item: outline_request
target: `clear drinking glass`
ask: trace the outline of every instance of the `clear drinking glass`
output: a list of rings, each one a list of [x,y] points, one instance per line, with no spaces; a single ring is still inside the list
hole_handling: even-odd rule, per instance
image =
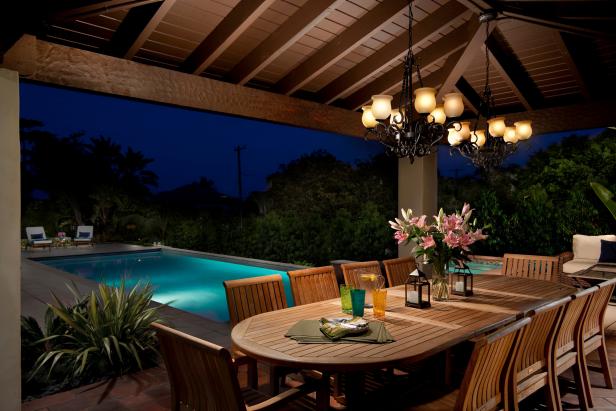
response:
[[[385,316],[386,305],[387,289],[376,289],[372,291],[373,307],[373,314],[375,318],[384,318]]]
[[[363,289],[352,289],[351,292],[352,309],[352,313],[354,317],[363,317],[364,313],[364,308],[366,291]]]
[[[351,314],[352,312],[351,289],[352,291],[353,287],[349,285],[341,285],[340,287],[341,307],[343,312],[347,314]]]

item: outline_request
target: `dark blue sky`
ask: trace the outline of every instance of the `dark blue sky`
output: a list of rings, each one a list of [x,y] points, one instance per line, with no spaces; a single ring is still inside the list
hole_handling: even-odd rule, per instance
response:
[[[365,160],[383,151],[380,144],[353,137],[211,113],[46,86],[30,83],[21,83],[21,117],[43,121],[46,129],[63,136],[82,130],[88,136],[105,136],[125,146],[130,146],[141,151],[147,156],[155,160],[149,167],[159,175],[159,190],[166,190],[197,180],[201,175],[212,179],[222,193],[237,195],[236,153],[232,149],[238,145],[245,145],[242,155],[244,193],[266,189],[266,177],[277,170],[280,165],[319,149],[327,150],[341,160],[353,163],[357,160]]]
[[[21,86],[21,117],[42,121],[47,129],[59,135],[82,131],[89,137],[102,136],[108,137],[125,147],[130,146],[155,160],[150,168],[159,175],[159,190],[166,190],[195,181],[201,176],[212,179],[219,191],[231,195],[237,195],[236,157],[233,148],[239,144],[248,147],[242,153],[244,193],[266,189],[266,177],[277,170],[280,165],[319,149],[327,150],[338,158],[349,163],[368,159],[382,151],[382,146],[375,142],[368,142],[358,138],[218,114],[180,108],[23,82]],[[468,161],[457,154],[451,157],[447,148],[442,145],[439,151],[439,173],[448,176],[461,176],[473,174],[475,170]],[[572,132],[536,136],[520,146],[519,151],[506,162],[523,164],[531,154],[561,140]],[[586,130],[577,134],[595,134],[601,130]]]

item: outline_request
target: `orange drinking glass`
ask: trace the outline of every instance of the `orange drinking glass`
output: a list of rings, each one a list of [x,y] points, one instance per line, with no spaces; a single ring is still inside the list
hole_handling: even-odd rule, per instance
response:
[[[381,288],[379,289],[375,289],[372,291],[373,305],[373,314],[375,318],[385,318],[386,302],[387,290]]]

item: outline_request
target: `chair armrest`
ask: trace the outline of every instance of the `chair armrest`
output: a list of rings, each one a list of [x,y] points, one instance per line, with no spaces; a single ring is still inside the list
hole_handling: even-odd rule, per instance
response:
[[[236,367],[236,368],[243,365],[249,365],[256,364],[256,360],[255,359],[237,351],[233,353],[233,362]]]
[[[573,260],[574,256],[573,252],[571,251],[568,251],[561,253],[557,256],[561,259],[562,263],[564,263]]]

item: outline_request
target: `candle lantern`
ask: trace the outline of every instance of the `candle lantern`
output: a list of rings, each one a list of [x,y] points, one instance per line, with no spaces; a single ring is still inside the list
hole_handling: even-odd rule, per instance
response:
[[[426,308],[430,307],[430,284],[425,275],[425,274],[417,269],[410,273],[405,285],[405,305],[410,307],[419,308]],[[427,290],[427,299],[424,299],[424,290]]]
[[[454,271],[450,276],[450,280],[451,282],[450,287],[454,295],[458,295],[467,297],[473,295],[473,276],[471,271],[469,267],[462,261],[457,261],[455,266]]]

